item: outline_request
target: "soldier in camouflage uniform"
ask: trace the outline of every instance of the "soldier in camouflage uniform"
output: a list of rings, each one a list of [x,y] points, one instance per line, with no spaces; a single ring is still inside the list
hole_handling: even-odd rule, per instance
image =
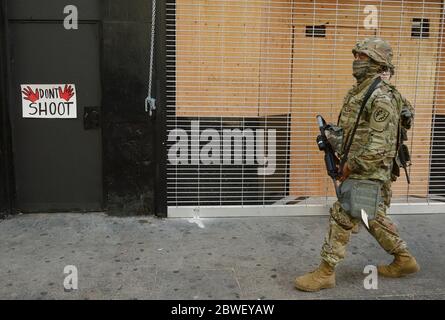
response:
[[[379,275],[390,277],[401,277],[418,271],[419,267],[415,259],[409,252],[406,244],[399,235],[396,227],[386,213],[391,201],[391,183],[394,179],[393,166],[399,144],[398,137],[399,127],[404,100],[393,85],[383,78],[367,102],[359,123],[350,151],[348,159],[343,169],[343,175],[340,179],[340,183],[349,178],[370,180],[382,182],[381,194],[384,200],[380,205],[375,219],[369,222],[369,231],[385,251],[394,256],[394,260],[389,266],[378,266]],[[386,41],[378,38],[369,38],[356,44],[352,52],[355,58],[353,65],[353,74],[357,81],[356,85],[347,93],[339,116],[338,125],[343,132],[341,141],[330,141],[340,157],[357,118],[363,99],[370,86],[376,78],[381,76],[383,71],[394,68],[391,62],[392,58],[392,49]],[[295,279],[295,285],[297,289],[305,291],[317,291],[335,286],[335,267],[345,256],[346,250],[352,231],[360,222],[349,215],[337,200],[330,211],[330,225],[321,252],[322,261],[319,267],[314,271]]]
[[[398,149],[403,141],[399,139],[407,139],[407,130],[411,129],[413,118],[414,120],[414,109],[409,101],[405,97],[401,96],[397,90],[393,90],[393,94],[398,95],[397,99],[402,102],[402,109],[400,121],[400,134],[398,143],[397,148]],[[384,189],[383,191],[387,196],[384,197],[386,207],[389,207],[391,203],[391,183],[389,182],[383,185]],[[382,71],[380,75],[381,79],[389,82],[394,74],[394,67],[388,67]],[[393,166],[393,170],[391,179],[393,183],[400,175],[400,173],[397,166]],[[356,224],[352,230],[352,233],[355,234],[359,233],[360,224]],[[399,166],[400,164],[397,156],[395,160]]]

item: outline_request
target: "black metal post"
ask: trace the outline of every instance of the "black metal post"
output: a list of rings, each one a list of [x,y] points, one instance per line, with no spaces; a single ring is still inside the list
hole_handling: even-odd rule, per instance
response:
[[[156,215],[160,217],[167,217],[167,152],[166,148],[167,138],[167,82],[166,73],[167,69],[166,48],[166,41],[167,37],[166,22],[167,2],[169,5],[175,3],[175,0],[157,1],[156,28],[155,44],[156,52],[155,59],[156,83],[156,95],[157,105],[155,130],[156,166],[155,202]]]

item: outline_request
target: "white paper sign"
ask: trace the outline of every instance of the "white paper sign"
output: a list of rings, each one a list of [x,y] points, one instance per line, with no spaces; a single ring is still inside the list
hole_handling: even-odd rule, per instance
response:
[[[60,118],[68,119],[77,118],[77,96],[76,89],[74,84],[46,85],[26,84],[21,86],[22,105],[23,113],[23,118],[51,118],[55,119]]]

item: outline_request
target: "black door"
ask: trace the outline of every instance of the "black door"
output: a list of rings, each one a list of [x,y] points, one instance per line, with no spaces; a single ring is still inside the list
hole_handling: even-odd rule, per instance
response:
[[[85,127],[84,116],[86,111],[94,115],[100,115],[101,97],[100,66],[100,33],[99,24],[94,22],[80,23],[78,30],[66,30],[61,21],[24,21],[10,20],[9,27],[10,56],[11,60],[10,102],[16,184],[16,206],[19,211],[26,212],[98,211],[102,209],[103,198],[102,177],[102,161],[101,132],[94,120]],[[77,101],[77,117],[73,118],[57,118],[24,118],[22,108],[23,90],[21,86],[29,84],[36,85],[52,85],[56,90],[52,92],[57,95],[59,86],[65,91],[64,84],[71,84]]]

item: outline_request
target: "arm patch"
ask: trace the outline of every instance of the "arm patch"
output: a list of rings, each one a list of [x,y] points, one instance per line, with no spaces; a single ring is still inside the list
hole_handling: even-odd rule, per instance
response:
[[[379,122],[383,122],[388,118],[389,114],[389,112],[383,108],[380,107],[373,113],[374,121]]]
[[[390,106],[386,104],[378,104],[373,112],[371,116],[370,123],[370,128],[376,131],[381,132],[386,128],[388,123],[390,119],[391,112],[389,111]]]

